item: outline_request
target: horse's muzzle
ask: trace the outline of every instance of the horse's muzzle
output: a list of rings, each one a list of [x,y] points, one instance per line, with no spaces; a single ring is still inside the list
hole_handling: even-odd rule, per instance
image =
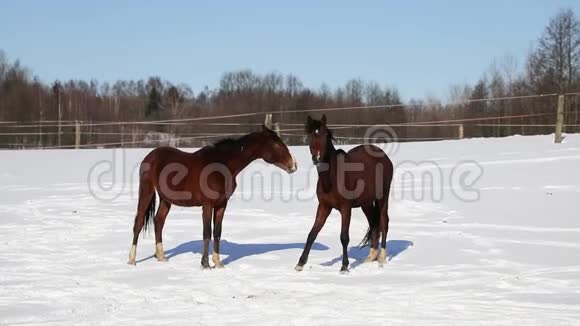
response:
[[[287,172],[290,174],[295,173],[297,170],[297,163],[293,156],[292,158],[292,162],[290,166],[291,167],[287,169]]]
[[[314,165],[318,165],[320,162],[320,156],[318,155],[312,155],[312,161]]]

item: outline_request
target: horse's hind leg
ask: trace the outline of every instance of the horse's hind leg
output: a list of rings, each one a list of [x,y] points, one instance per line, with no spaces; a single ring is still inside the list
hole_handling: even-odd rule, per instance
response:
[[[379,207],[372,203],[361,207],[364,213],[367,218],[369,225],[369,230],[367,235],[365,241],[370,241],[370,249],[369,254],[365,260],[365,262],[371,262],[377,260],[378,254],[379,223],[380,214]]]
[[[222,228],[222,223],[225,211],[225,204],[223,207],[215,208],[214,211],[214,229],[213,233],[214,241],[212,260],[216,268],[223,268],[224,266],[220,258],[220,244]]]
[[[203,253],[201,261],[202,268],[206,269],[210,268],[208,250],[209,252],[209,245],[211,238],[211,224],[213,207],[207,203],[202,206],[203,230],[203,245],[204,243]]]
[[[165,261],[167,260],[164,253],[162,242],[162,232],[165,222],[168,213],[172,205],[167,200],[161,199],[157,213],[154,221],[156,246],[155,250],[155,254],[156,258],[160,261]]]
[[[381,248],[378,259],[379,266],[382,267],[386,261],[388,254],[386,246],[386,241],[389,225],[388,227],[389,222],[388,209],[388,197],[380,206],[380,218],[379,227],[381,235]]]
[[[155,204],[153,203],[154,197],[154,189],[152,184],[144,180],[141,180],[139,191],[139,196],[137,208],[137,212],[134,223],[133,232],[133,240],[129,256],[128,264],[136,265],[136,249],[139,235],[145,224],[145,220],[146,214],[149,214],[150,206]]]

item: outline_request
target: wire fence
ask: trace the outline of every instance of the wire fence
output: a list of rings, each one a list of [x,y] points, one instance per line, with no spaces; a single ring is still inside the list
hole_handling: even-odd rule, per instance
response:
[[[18,121],[0,121],[0,148],[11,149],[48,149],[126,147],[151,147],[164,145],[186,147],[204,146],[221,138],[239,136],[258,129],[265,117],[269,116],[281,137],[290,144],[304,144],[306,139],[302,129],[307,114],[329,114],[329,127],[333,129],[336,141],[343,144],[364,142],[369,140],[365,133],[368,128],[389,128],[390,134],[384,141],[427,141],[488,136],[500,137],[516,134],[528,135],[554,133],[557,122],[558,94],[539,94],[533,95],[477,99],[442,104],[407,104],[314,108],[299,110],[273,110],[188,118],[141,121],[78,121],[74,120]],[[562,111],[563,117],[563,132],[580,132],[580,93],[570,93],[566,95],[566,110]],[[437,110],[452,110],[459,107],[453,119],[442,119]],[[486,104],[485,109],[480,112],[470,112],[478,108],[473,104]],[[404,113],[393,116],[394,109]],[[375,111],[372,115],[365,113]],[[382,141],[374,137],[374,141]]]

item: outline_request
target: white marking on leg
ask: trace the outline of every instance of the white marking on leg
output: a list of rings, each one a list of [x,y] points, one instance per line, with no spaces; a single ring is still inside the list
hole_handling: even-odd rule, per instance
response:
[[[220,258],[220,254],[218,253],[214,250],[212,254],[212,260],[215,265],[216,268],[220,268],[224,267],[223,263],[222,263]]]
[[[381,248],[378,260],[380,266],[382,267],[385,262],[386,264],[386,259],[388,255],[387,252],[385,248]]]
[[[371,248],[368,256],[365,260],[365,262],[371,262],[377,260],[378,253],[377,249],[373,248]]]
[[[161,242],[157,242],[159,243],[156,243],[156,250],[155,254],[156,258],[160,261],[164,261],[166,260],[162,243]]]
[[[129,259],[128,263],[131,264],[135,265],[136,263],[136,245],[133,244],[131,247],[129,255]]]

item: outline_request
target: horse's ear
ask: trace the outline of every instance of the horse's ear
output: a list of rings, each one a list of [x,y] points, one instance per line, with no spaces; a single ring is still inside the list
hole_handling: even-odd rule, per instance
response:
[[[326,125],[327,119],[326,120],[326,116],[327,115],[323,114],[321,120],[322,124],[325,125]]]

